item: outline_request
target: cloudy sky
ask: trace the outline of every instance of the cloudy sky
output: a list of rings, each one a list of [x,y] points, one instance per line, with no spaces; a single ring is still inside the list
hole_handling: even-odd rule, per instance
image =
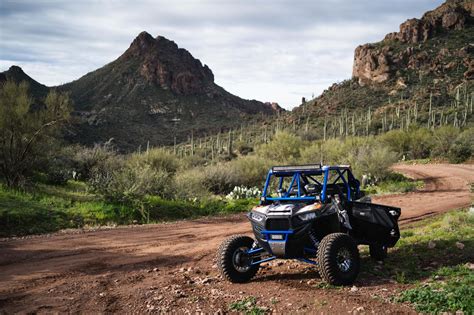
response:
[[[441,0],[393,0],[389,1],[369,0],[320,0],[284,1],[280,0],[240,1],[230,0],[192,1],[188,0],[146,1],[78,0],[74,1],[12,0],[0,0],[0,71],[6,70],[13,64],[21,66],[25,72],[40,82],[51,86],[69,82],[117,58],[140,32],[145,30],[154,36],[161,35],[173,40],[181,47],[185,48],[213,70],[216,83],[240,97],[265,101],[275,101],[288,109],[298,104],[302,97],[310,98],[313,94],[318,95],[331,84],[351,77],[353,51],[357,45],[381,40],[386,33],[398,30],[399,24],[409,18],[417,17],[441,4]]]

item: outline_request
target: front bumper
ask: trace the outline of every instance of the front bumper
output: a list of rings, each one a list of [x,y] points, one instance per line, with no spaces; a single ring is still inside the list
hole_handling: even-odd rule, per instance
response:
[[[274,218],[266,220],[263,225],[252,221],[252,226],[255,237],[260,246],[263,248],[269,253],[279,258],[295,258],[304,256],[304,247],[311,247],[311,242],[307,232],[311,227],[311,223],[292,227],[289,218]],[[285,219],[288,223],[285,225],[284,221]]]

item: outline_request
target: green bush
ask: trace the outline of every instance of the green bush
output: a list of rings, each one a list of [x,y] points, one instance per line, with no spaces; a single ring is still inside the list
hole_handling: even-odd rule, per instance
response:
[[[459,129],[452,126],[444,126],[434,130],[433,135],[433,147],[431,151],[431,157],[437,157],[446,158],[449,156],[449,152],[452,145],[460,133]]]
[[[206,189],[215,194],[226,194],[230,192],[235,186],[239,185],[240,178],[239,177],[231,166],[232,166],[230,162],[225,163],[220,163],[206,167],[202,168],[203,174],[203,181],[202,183]]]
[[[73,178],[75,169],[74,152],[73,148],[68,146],[58,150],[58,151],[55,155],[44,161],[45,166],[44,172],[46,176],[46,182],[50,184],[57,185],[62,185],[66,184],[68,180]]]
[[[377,140],[383,144],[389,146],[390,150],[397,153],[401,157],[408,155],[410,147],[411,140],[408,133],[404,131],[400,130],[392,130],[388,132],[377,137]]]
[[[242,155],[244,156],[249,154],[249,153],[253,152],[253,147],[245,142],[243,141],[238,141],[235,143],[235,147],[238,152]]]
[[[294,135],[287,132],[280,131],[276,133],[273,139],[267,144],[263,144],[257,147],[256,152],[258,156],[265,159],[278,162],[291,163],[295,163],[299,159],[300,155],[300,150],[303,145],[303,141],[298,137]]]
[[[112,147],[108,144],[100,145],[97,144],[92,147],[73,146],[75,147],[71,148],[76,152],[72,158],[74,162],[74,167],[76,174],[76,179],[89,180],[95,168],[104,163],[109,159],[115,158],[116,154]]]
[[[409,131],[409,140],[410,138],[409,147],[409,157],[413,159],[421,159],[429,157],[431,150],[433,146],[433,137],[431,131],[425,128],[417,128]]]
[[[179,166],[178,158],[173,154],[161,148],[156,149],[152,149],[146,152],[142,153],[136,153],[129,156],[128,159],[131,163],[138,165],[147,166],[156,171],[162,171],[167,173],[174,174],[177,170]]]
[[[365,174],[370,176],[375,179],[375,182],[385,179],[390,173],[390,166],[397,161],[397,155],[387,147],[379,144],[366,144],[357,149],[352,151],[348,160],[352,166],[355,176],[359,178]]]
[[[172,190],[172,179],[171,174],[162,169],[157,169],[153,168],[152,164],[145,163],[140,159],[133,156],[128,159],[110,158],[94,168],[93,174],[89,182],[96,192],[100,192],[107,200],[122,202],[139,202],[146,195],[152,194],[163,197],[170,197]]]
[[[461,133],[456,139],[450,148],[448,156],[451,163],[461,163],[467,160],[473,156],[474,152],[474,128],[469,128]]]
[[[249,187],[258,186],[256,187],[261,187],[265,181],[266,175],[270,167],[276,163],[269,160],[264,159],[258,156],[253,155],[249,155],[232,161],[230,164],[230,167],[236,176],[238,181],[238,185],[241,185]]]
[[[200,168],[193,168],[185,170],[180,171],[175,175],[174,180],[173,188],[174,190],[173,195],[175,199],[183,199],[187,200],[198,199],[202,199],[210,196],[209,190],[203,185],[204,181],[204,172],[202,167]]]

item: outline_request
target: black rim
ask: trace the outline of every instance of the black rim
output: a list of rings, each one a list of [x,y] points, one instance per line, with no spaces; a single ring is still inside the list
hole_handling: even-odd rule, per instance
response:
[[[247,247],[239,247],[234,251],[232,259],[232,262],[235,269],[240,272],[247,272],[250,268],[251,266],[249,257],[247,253],[248,249]]]
[[[345,273],[347,272],[351,269],[353,262],[352,255],[348,249],[344,247],[338,250],[336,257],[336,262],[338,267],[340,271]]]

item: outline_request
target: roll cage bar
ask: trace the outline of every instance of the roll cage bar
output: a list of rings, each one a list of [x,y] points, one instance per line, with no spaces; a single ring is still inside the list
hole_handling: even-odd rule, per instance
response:
[[[349,165],[323,166],[319,164],[313,164],[311,165],[281,166],[276,166],[271,168],[268,173],[262,194],[261,201],[314,201],[318,200],[325,202],[328,195],[328,189],[345,192],[348,201],[359,198],[360,192],[360,183],[353,175]],[[278,190],[282,190],[283,180],[286,177],[291,177],[291,181],[287,191],[282,196],[276,197],[266,197],[272,176],[279,177]],[[320,188],[320,194],[315,196],[309,196],[304,186],[308,184],[314,184]],[[329,178],[330,171],[336,171],[337,177],[330,183]],[[323,175],[322,183],[313,176],[319,176]],[[296,189],[296,196],[291,197],[291,193]]]

